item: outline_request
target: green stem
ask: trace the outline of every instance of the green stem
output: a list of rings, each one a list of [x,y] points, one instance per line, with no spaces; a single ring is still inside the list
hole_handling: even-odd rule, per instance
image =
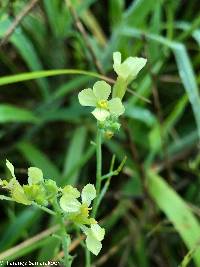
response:
[[[98,200],[100,193],[101,187],[102,165],[102,151],[101,147],[102,141],[102,134],[100,129],[98,129],[97,132],[96,149],[96,197],[94,201],[92,212],[92,217],[94,217],[95,219],[96,215],[98,206]]]
[[[118,97],[119,99],[120,97],[121,101],[124,96],[127,89],[127,81],[121,77],[118,76],[117,80],[114,85],[113,89],[112,98]]]
[[[107,180],[104,186],[101,191],[100,195],[98,199],[98,206],[99,206],[103,198],[107,191],[110,184],[110,181],[112,177],[112,173],[115,173],[113,172],[115,160],[115,155],[113,155],[111,162],[110,169],[109,175],[110,173],[110,175]]]
[[[87,246],[85,251],[86,261],[86,267],[91,267],[91,257],[90,252],[87,248]]]
[[[36,203],[37,202],[32,202],[32,205],[46,212],[51,215],[55,216],[56,214],[55,212],[50,209],[47,208]],[[5,200],[15,202],[15,200],[13,198],[2,195],[0,195],[0,200]]]
[[[56,216],[56,213],[50,209],[47,208],[36,203],[37,202],[32,202],[32,205],[42,210],[51,215]]]
[[[70,267],[71,265],[71,261],[70,257],[69,252],[70,239],[69,236],[66,231],[65,223],[64,219],[62,215],[62,213],[58,204],[57,200],[56,198],[53,204],[54,208],[56,212],[61,229],[62,249],[63,247],[64,255],[64,266],[66,267]]]
[[[102,134],[100,129],[98,128],[97,132],[96,145],[96,197],[93,203],[92,213],[92,217],[95,218],[96,216],[98,205],[98,200],[100,196],[101,186],[102,167],[102,147],[101,149],[102,141]],[[91,265],[91,256],[89,251],[86,247],[85,255],[86,253],[86,267],[90,267]]]
[[[71,263],[68,250],[69,248],[69,237],[67,233],[66,232],[64,220],[62,217],[60,220],[61,229],[62,239],[62,245],[64,253],[64,263],[66,267],[70,267],[71,265]]]
[[[127,159],[127,157],[125,156],[120,164],[117,169],[113,171],[113,168],[111,169],[109,173],[102,176],[101,175],[101,180],[103,180],[109,178],[113,176],[117,176],[121,171]]]

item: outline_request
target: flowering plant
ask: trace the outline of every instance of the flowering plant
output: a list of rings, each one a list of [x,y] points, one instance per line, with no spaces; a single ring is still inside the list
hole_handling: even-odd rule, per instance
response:
[[[91,266],[90,252],[97,256],[102,248],[102,242],[105,235],[105,230],[97,223],[96,219],[98,208],[105,194],[108,189],[111,177],[119,174],[127,158],[124,159],[116,170],[113,170],[115,157],[112,159],[110,172],[104,175],[102,173],[102,151],[103,133],[106,138],[111,138],[120,128],[120,124],[119,117],[126,111],[122,101],[128,85],[137,75],[146,63],[146,59],[129,57],[121,64],[121,53],[116,51],[113,55],[114,62],[113,67],[118,76],[113,88],[109,84],[104,81],[98,81],[94,84],[93,89],[89,88],[84,89],[78,94],[78,98],[81,105],[95,107],[91,114],[97,119],[96,156],[97,161],[96,172],[96,185],[90,184],[85,185],[80,193],[78,189],[70,185],[59,187],[54,180],[44,178],[42,170],[32,166],[28,170],[28,183],[22,186],[16,177],[13,164],[7,160],[6,163],[11,175],[10,179],[0,180],[0,186],[10,194],[8,195],[0,195],[1,200],[13,201],[27,206],[32,205],[37,207],[57,218],[60,225],[60,234],[58,237],[62,242],[62,246],[64,253],[64,266],[70,267],[74,258],[69,253],[69,247],[71,240],[69,235],[66,230],[66,221],[71,223],[85,234],[86,263],[87,267]],[[106,181],[103,186],[101,185]]]

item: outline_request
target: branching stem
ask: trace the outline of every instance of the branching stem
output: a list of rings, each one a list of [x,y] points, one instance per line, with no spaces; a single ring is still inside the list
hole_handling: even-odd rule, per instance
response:
[[[113,176],[117,176],[119,174],[123,167],[126,161],[127,157],[125,156],[120,164],[117,169],[113,171],[112,169],[109,173],[108,173],[102,176],[101,179],[102,180],[109,178]]]

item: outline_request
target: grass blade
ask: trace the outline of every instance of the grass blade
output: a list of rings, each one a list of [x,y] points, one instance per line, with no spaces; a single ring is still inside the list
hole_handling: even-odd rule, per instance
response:
[[[78,127],[75,131],[72,138],[71,142],[70,142],[66,157],[64,164],[63,178],[64,177],[68,177],[67,181],[64,179],[62,180],[62,184],[70,184],[75,185],[77,181],[78,178],[79,168],[77,168],[76,172],[74,172],[69,178],[68,175],[71,171],[73,169],[76,167],[77,159],[84,157],[83,151],[86,140],[87,134],[86,128],[84,127]]]
[[[151,196],[154,200],[158,206],[165,214],[174,226],[188,248],[190,251],[200,239],[200,226],[194,215],[192,213],[187,205],[184,201],[160,176],[153,172],[148,172],[148,189]],[[198,248],[194,254],[193,257],[197,267],[200,266],[200,249]]]
[[[17,122],[25,122],[36,123],[38,122],[38,118],[30,111],[7,104],[0,104],[0,123]]]
[[[40,213],[39,214],[38,210],[27,208],[29,209],[26,209],[17,216],[15,220],[11,222],[11,224],[7,226],[5,231],[3,235],[1,236],[0,245],[0,251],[4,250],[8,248],[12,245],[24,234],[24,230],[29,227],[29,226],[35,219],[37,214],[37,218]]]
[[[59,171],[57,168],[43,152],[33,145],[27,142],[23,142],[18,144],[17,147],[22,154],[24,155],[28,162],[32,164],[32,165],[42,169],[45,178],[48,178],[58,180],[60,176]]]
[[[43,69],[42,63],[41,62],[38,56],[32,43],[25,34],[21,31],[15,31],[12,35],[10,39],[10,40],[14,45],[17,49],[26,63],[30,69],[30,70],[34,71]],[[48,84],[47,80],[43,79],[37,81],[41,89],[41,93],[45,99],[48,95]],[[7,18],[6,20],[0,21],[0,37],[3,37],[6,31],[9,27],[11,23]]]
[[[74,69],[57,69],[55,70],[48,70],[31,72],[13,75],[5,76],[1,78],[0,79],[0,86],[3,85],[15,83],[30,80],[37,79],[41,78],[46,77],[61,75],[67,75],[74,74],[79,75],[77,74],[84,75],[85,75],[102,79],[109,82],[110,80],[110,79],[97,73],[93,72],[80,70]]]
[[[169,47],[173,52],[174,53],[178,69],[183,85],[187,94],[192,107],[198,130],[198,134],[200,139],[200,96],[198,91],[198,87],[196,81],[195,76],[189,56],[185,47],[183,44],[177,42],[171,41],[161,36],[153,34],[148,33],[134,28],[130,28],[126,27],[121,30],[121,34],[126,36],[130,36],[138,38],[142,38],[142,36],[144,36],[148,39],[162,44],[165,46]]]

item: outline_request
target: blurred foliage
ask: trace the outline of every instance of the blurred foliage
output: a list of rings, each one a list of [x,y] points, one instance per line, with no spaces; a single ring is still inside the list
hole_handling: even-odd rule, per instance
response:
[[[95,170],[95,150],[91,142],[95,137],[95,121],[84,108],[79,105],[77,98],[78,91],[91,85],[103,74],[109,78],[116,79],[112,67],[112,53],[120,50],[124,58],[131,56],[142,56],[148,58],[148,64],[141,73],[136,81],[132,83],[126,96],[126,114],[121,120],[123,126],[119,134],[109,141],[104,143],[104,174],[108,170],[112,155],[119,161],[126,155],[128,159],[123,172],[112,178],[109,191],[106,195],[99,212],[102,223],[106,229],[106,234],[101,255],[93,260],[97,266],[177,267],[184,260],[181,266],[200,266],[200,233],[199,229],[200,203],[199,187],[200,183],[200,158],[199,153],[200,119],[199,72],[200,24],[199,1],[145,0],[126,1],[122,0],[75,0],[71,1],[78,18],[85,27],[86,37],[77,28],[74,19],[64,0],[42,0],[23,19],[4,46],[0,47],[0,143],[1,151],[0,156],[1,178],[5,177],[5,159],[12,161],[17,168],[16,172],[21,184],[25,183],[25,168],[31,165],[42,169],[46,178],[55,179],[60,186],[69,183],[80,188],[88,182],[94,182]],[[56,232],[55,222],[36,209],[26,208],[1,201],[0,244],[0,260],[10,259],[47,260],[56,258],[59,252],[60,243],[52,234]],[[5,0],[0,2],[0,37],[3,38],[14,20],[28,2],[24,0]],[[78,254],[73,266],[83,266],[84,258],[80,245],[71,254]],[[103,73],[98,73],[96,62],[100,63]]]

